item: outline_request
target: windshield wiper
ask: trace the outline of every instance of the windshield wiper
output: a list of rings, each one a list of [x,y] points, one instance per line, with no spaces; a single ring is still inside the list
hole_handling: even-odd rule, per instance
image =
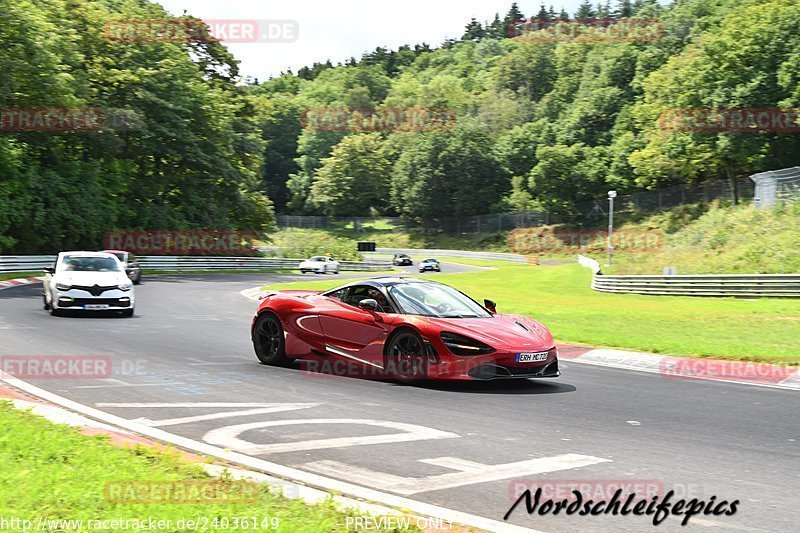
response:
[[[454,315],[440,315],[440,318],[477,318],[480,316],[472,314],[465,315],[458,314]]]

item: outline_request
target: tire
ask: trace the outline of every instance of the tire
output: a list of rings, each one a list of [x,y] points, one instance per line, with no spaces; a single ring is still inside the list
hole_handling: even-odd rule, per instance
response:
[[[289,361],[286,357],[285,352],[285,340],[284,331],[280,321],[277,316],[270,312],[265,312],[259,317],[254,325],[252,339],[256,355],[260,362],[267,365],[278,366],[288,365]]]
[[[42,296],[43,300],[43,309],[47,311],[51,310],[50,309],[50,304],[47,302],[45,294],[43,292]]]
[[[122,311],[122,316],[125,317],[132,317],[134,314],[134,309],[126,309]]]
[[[392,336],[385,351],[385,368],[389,375],[400,382],[412,382],[427,378],[427,358],[422,337],[411,329],[405,329]]]
[[[58,316],[61,314],[61,310],[56,308],[55,309],[54,301],[51,297],[51,302],[48,307],[49,312],[51,316]]]
[[[134,285],[138,285],[141,284],[141,279],[142,275],[140,270],[137,274],[136,278],[133,282]]]

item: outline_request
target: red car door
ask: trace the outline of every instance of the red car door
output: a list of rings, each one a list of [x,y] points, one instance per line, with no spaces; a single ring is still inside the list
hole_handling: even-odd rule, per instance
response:
[[[332,300],[332,305],[320,313],[321,326],[326,339],[326,351],[330,354],[350,361],[375,367],[383,367],[383,344],[391,330],[393,315],[381,312],[370,312],[356,307],[360,300],[377,296],[373,291],[378,290],[368,286],[353,286],[342,301]],[[388,310],[388,302],[384,299],[378,302],[382,310]]]

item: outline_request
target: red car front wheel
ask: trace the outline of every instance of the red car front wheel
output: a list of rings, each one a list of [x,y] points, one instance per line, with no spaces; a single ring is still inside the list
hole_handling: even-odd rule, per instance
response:
[[[427,378],[427,357],[423,340],[416,332],[409,330],[400,332],[392,337],[386,351],[386,369],[390,375],[401,381],[412,381]]]

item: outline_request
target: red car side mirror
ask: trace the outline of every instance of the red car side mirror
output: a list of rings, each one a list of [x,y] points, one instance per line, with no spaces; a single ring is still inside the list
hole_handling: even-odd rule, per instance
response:
[[[377,314],[378,308],[378,302],[374,299],[369,298],[362,300],[358,303],[358,307],[363,310],[368,312],[372,315],[376,322],[380,322],[384,320]]]
[[[374,299],[365,299],[358,302],[358,307],[366,311],[375,312],[378,308],[378,302]]]

